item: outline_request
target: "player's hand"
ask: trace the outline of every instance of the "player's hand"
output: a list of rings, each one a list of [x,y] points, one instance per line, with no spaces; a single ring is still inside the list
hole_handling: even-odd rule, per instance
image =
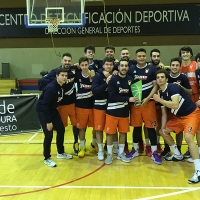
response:
[[[110,73],[104,70],[103,73],[106,78],[108,78],[110,75]]]
[[[199,99],[196,103],[197,106],[200,107],[200,101]]]
[[[175,82],[173,82],[173,84],[177,84],[177,85],[181,86],[179,81]]]
[[[129,102],[137,102],[139,99],[135,97],[130,97],[129,100]]]
[[[95,75],[95,72],[96,71],[92,70],[90,72],[90,76],[92,79]]]
[[[79,70],[80,68],[79,63],[75,63],[74,66],[76,66]]]
[[[161,69],[165,69],[165,65],[164,64],[160,62],[159,65],[159,66]]]
[[[107,85],[110,80],[111,79],[112,75],[111,75],[107,77],[106,81]]]
[[[160,135],[170,136],[169,135],[168,133],[167,135],[167,130],[165,128],[161,128],[159,131]]]
[[[114,70],[112,74],[114,75],[118,75],[118,71],[116,70]]]
[[[51,123],[47,123],[47,127],[46,125],[48,131],[51,131],[53,128],[53,124]]]
[[[156,95],[155,93],[153,96],[153,99],[158,102],[159,102],[161,98],[160,97],[159,89]]]
[[[140,105],[144,105],[148,103],[149,99],[148,98],[144,98],[142,101],[142,104]]]

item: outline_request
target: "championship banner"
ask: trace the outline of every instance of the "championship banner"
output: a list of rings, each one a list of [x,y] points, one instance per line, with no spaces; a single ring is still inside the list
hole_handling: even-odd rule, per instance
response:
[[[141,105],[142,99],[142,80],[140,80],[136,82],[131,85],[131,90],[133,97],[139,98],[138,99],[138,101],[134,104],[137,106]]]
[[[39,120],[38,122],[35,106],[38,99],[38,95],[36,94],[31,94],[29,95],[9,95],[11,96],[5,95],[1,95],[0,98],[0,135],[5,135],[18,133],[22,133],[35,131],[39,131],[40,127]]]
[[[98,36],[105,37],[107,33],[111,36],[125,36],[166,35],[196,35],[200,34],[200,5],[196,4],[173,4],[169,5],[132,5],[122,6],[118,5],[110,6],[106,6],[106,13],[104,13],[104,6],[85,6],[85,19],[86,23],[84,27],[73,28],[65,28],[59,27],[57,33],[53,33],[53,37],[73,37]],[[0,37],[5,38],[13,37],[15,38],[19,37],[24,38],[41,38],[49,37],[48,28],[25,28],[25,22],[26,8],[0,8]],[[65,19],[75,20],[81,16],[79,16],[71,11],[69,6],[69,13],[65,15]],[[42,10],[40,15],[36,16],[35,20],[39,20],[45,19],[45,14]]]

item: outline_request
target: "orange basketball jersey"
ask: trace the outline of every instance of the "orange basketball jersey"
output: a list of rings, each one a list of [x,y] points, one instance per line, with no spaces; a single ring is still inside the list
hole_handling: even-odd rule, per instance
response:
[[[193,61],[187,66],[183,66],[183,64],[181,64],[181,70],[180,68],[181,73],[187,74],[186,75],[188,78],[190,85],[192,89],[192,93],[195,94],[199,93],[198,84],[196,78],[195,72],[197,67],[195,66],[197,65],[195,61]]]

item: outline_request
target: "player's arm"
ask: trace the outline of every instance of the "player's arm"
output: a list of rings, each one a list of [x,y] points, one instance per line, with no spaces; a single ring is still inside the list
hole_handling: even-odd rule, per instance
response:
[[[167,110],[165,106],[161,106],[161,111],[162,115],[161,120],[161,129],[164,129],[166,127],[167,119]]]
[[[96,95],[106,90],[107,86],[107,82],[106,82],[102,84],[100,82],[98,74],[94,76],[92,83],[92,92],[95,96]]]
[[[167,101],[161,98],[160,99],[160,95],[156,94],[153,95],[154,100],[169,108],[177,110],[176,109],[178,108],[179,104],[179,97],[180,95],[178,94],[174,94],[176,95],[171,96],[171,101]]]
[[[192,95],[192,89],[188,89],[181,85],[179,86],[182,87],[185,92],[190,96]]]

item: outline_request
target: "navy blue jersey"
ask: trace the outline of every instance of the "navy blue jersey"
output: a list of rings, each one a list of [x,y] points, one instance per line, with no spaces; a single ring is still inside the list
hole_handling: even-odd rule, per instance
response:
[[[196,75],[197,82],[199,89],[199,95],[200,93],[200,69],[197,69],[195,73]],[[200,100],[200,95],[199,98]]]
[[[148,65],[146,64],[143,68],[139,68],[136,64],[136,67],[135,65],[129,68],[128,75],[132,77],[137,83],[138,80],[142,80],[142,99],[146,98],[151,92],[153,88],[153,84],[156,80],[156,68],[154,66]]]
[[[92,92],[94,96],[94,108],[100,110],[106,110],[107,101],[108,95],[108,86],[106,82],[106,78],[107,79],[103,73],[104,72],[99,72],[93,77],[92,86]]]
[[[89,70],[94,70],[96,74],[101,67],[102,69],[102,60],[93,60],[93,63],[89,64]]]
[[[180,116],[178,117],[185,116],[186,116],[192,113],[196,108],[196,104],[192,102],[192,100],[190,98],[181,87],[177,85],[172,83],[168,83],[166,88],[165,90],[160,92],[160,97],[165,100],[169,101],[173,100],[170,98],[177,95],[179,95],[179,105],[177,109],[171,109],[171,112],[175,115]]]
[[[129,99],[131,95],[130,88],[131,83],[132,85],[133,79],[129,76],[128,75],[124,78],[123,78],[118,75],[113,75],[108,84],[108,103],[106,113],[112,116],[119,117],[129,117]]]
[[[171,76],[171,75],[169,72],[168,79],[168,83],[170,83],[179,82],[181,86],[185,87],[187,89],[191,89],[191,87],[189,83],[189,81],[186,75],[184,74],[179,74],[179,75],[175,77]]]
[[[78,72],[76,75],[75,82],[77,83],[77,87],[78,91],[77,92],[76,103],[76,107],[82,108],[89,109],[93,108],[93,96],[91,86],[92,88],[92,83],[89,77],[84,77],[82,74],[82,72]]]
[[[60,102],[63,97],[63,89],[57,82],[57,80],[54,80],[46,86],[43,91],[39,98],[39,99],[36,105],[36,111],[39,112],[43,112],[45,119],[46,123],[51,123],[52,121],[52,117],[56,114],[58,113],[57,108],[60,104]]]

